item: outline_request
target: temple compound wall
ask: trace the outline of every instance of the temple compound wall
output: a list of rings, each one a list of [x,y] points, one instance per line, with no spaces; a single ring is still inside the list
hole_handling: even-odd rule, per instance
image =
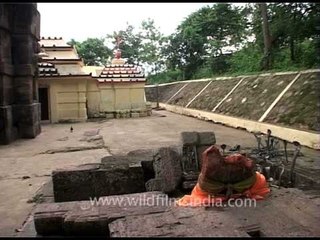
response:
[[[1,4],[0,5],[0,144],[7,144],[18,138],[34,138],[41,132],[40,121],[40,105],[38,100],[37,83],[37,69],[38,53],[40,49],[38,42],[40,38],[40,15],[35,4]]]

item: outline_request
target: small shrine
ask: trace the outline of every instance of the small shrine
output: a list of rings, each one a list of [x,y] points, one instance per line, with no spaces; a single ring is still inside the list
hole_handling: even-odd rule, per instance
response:
[[[40,42],[41,50],[43,56],[38,66],[39,72],[39,87],[38,92],[41,105],[41,120],[53,123],[71,121],[85,121],[89,118],[120,118],[141,117],[151,115],[151,107],[147,107],[145,96],[145,84],[146,80],[142,67],[126,63],[125,59],[121,58],[120,44],[122,40],[118,37],[114,57],[110,65],[102,66],[84,66],[82,59],[79,56],[75,47],[69,45],[61,38],[52,38],[41,38]]]
[[[147,111],[144,88],[146,79],[141,66],[132,64],[127,64],[125,60],[121,56],[120,44],[122,41],[120,37],[116,37],[116,48],[114,52],[114,57],[112,60],[110,65],[106,65],[97,78],[99,88],[101,91],[101,103],[100,112],[105,113],[109,116],[115,115],[115,117],[133,117],[146,116],[151,114],[151,109]]]

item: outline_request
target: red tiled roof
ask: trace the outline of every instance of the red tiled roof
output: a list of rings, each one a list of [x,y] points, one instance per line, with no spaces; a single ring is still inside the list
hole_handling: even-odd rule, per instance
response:
[[[100,74],[98,78],[98,82],[102,83],[103,82],[145,82],[146,80],[144,75],[142,71],[141,70],[140,66],[136,66],[132,64],[125,64],[121,65],[117,64],[112,64],[114,65],[106,65],[105,67]]]

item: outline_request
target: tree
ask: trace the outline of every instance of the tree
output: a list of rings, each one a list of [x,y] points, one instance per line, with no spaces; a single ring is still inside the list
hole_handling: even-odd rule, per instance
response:
[[[271,67],[272,61],[271,46],[271,37],[269,28],[269,24],[267,11],[267,7],[266,3],[259,3],[260,11],[261,11],[262,23],[263,34],[264,42],[264,54],[262,62],[262,69],[265,70],[269,70]]]
[[[162,45],[163,47],[164,39],[163,34],[159,31],[155,25],[155,24],[154,20],[150,19],[144,20],[142,21],[141,26],[141,30],[139,35],[142,39],[142,46],[140,54],[141,56],[141,61],[146,64],[150,66],[151,66],[151,73],[154,74],[158,73],[162,68],[164,61],[162,58],[161,51]]]
[[[112,34],[108,34],[107,38],[111,43],[115,45],[115,37],[120,36],[123,41],[120,48],[122,53],[122,57],[126,59],[128,63],[142,65],[142,64],[151,69],[150,72],[152,73],[156,73],[160,71],[162,67],[163,63],[161,52],[161,48],[164,41],[163,35],[160,32],[155,25],[154,20],[150,19],[142,20],[140,28],[136,30],[133,26],[128,24],[125,30],[120,30]]]
[[[318,15],[319,9],[317,11],[317,4],[313,3],[271,3],[267,5],[268,22],[270,35],[271,35],[270,40],[272,48],[272,58],[273,64],[285,68],[288,66],[310,66],[310,64],[306,65],[300,56],[304,55],[303,51],[306,51],[307,42],[310,41],[311,45],[315,43],[317,22],[316,17]],[[263,30],[261,22],[261,18],[262,18],[259,4],[255,4],[255,7],[251,8],[252,20],[251,22],[252,32],[255,36],[255,44],[260,47],[262,52],[264,51]]]
[[[80,57],[83,58],[85,65],[98,65],[102,66],[106,64],[108,60],[112,55],[112,53],[110,49],[104,44],[104,39],[94,38],[88,38],[88,39],[82,42],[78,42],[73,39],[72,38],[70,42],[67,43],[69,44],[76,47],[76,49]]]
[[[110,41],[116,46],[115,41],[116,37],[119,36],[123,41],[120,48],[122,53],[122,58],[128,59],[127,60],[127,62],[131,64],[138,64],[138,66],[141,62],[141,58],[140,54],[142,46],[142,40],[140,36],[140,34],[136,34],[134,31],[134,27],[131,25],[127,24],[127,26],[125,30],[119,30],[118,32],[114,32],[111,34],[107,34],[106,38]]]
[[[173,49],[177,49],[175,52],[177,57],[172,56],[168,58],[168,66],[174,66],[179,68],[185,73],[185,77],[189,79],[200,69],[205,65],[209,65],[212,70],[216,69],[216,64],[225,62],[225,49],[226,47],[233,46],[237,47],[245,36],[246,20],[243,16],[240,8],[232,7],[232,5],[223,3],[224,4],[216,4],[211,7],[209,6],[204,7],[188,16],[178,27],[176,33],[170,37],[170,42],[172,46],[168,46],[165,52],[168,52]],[[223,68],[227,68],[226,64]]]

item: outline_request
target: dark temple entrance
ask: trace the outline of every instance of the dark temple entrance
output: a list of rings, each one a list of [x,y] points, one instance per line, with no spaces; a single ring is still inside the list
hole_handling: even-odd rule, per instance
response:
[[[39,88],[39,101],[41,104],[41,120],[49,120],[49,110],[48,93],[48,88]]]

